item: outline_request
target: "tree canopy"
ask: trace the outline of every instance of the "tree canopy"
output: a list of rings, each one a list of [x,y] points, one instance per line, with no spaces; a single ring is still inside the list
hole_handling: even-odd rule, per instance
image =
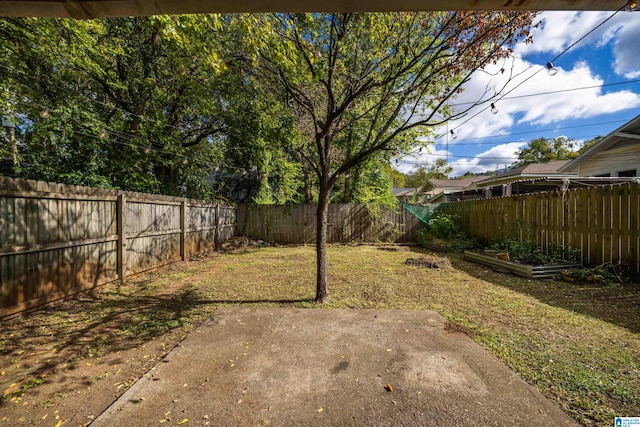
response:
[[[568,160],[576,157],[602,138],[598,137],[584,143],[579,149],[578,146],[578,141],[572,140],[564,136],[552,139],[538,138],[529,142],[526,147],[516,152],[518,159],[514,164],[515,167],[522,166],[533,163],[541,163],[556,160]]]
[[[331,191],[342,176],[372,158],[387,159],[392,155],[410,151],[424,142],[434,129],[453,115],[462,115],[466,111],[454,111],[449,105],[473,73],[487,64],[509,55],[515,42],[531,42],[528,31],[535,14],[518,12],[432,12],[428,13],[348,14],[280,14],[249,18],[260,22],[254,41],[263,72],[256,75],[282,88],[286,94],[286,101],[296,116],[298,128],[303,138],[298,150],[307,167],[316,174],[318,193],[317,230],[317,302],[327,299],[326,256],[327,211]]]
[[[463,116],[474,104],[456,110],[450,105],[476,70],[510,55],[516,42],[531,43],[529,31],[535,12],[455,12],[416,13],[215,15],[166,16],[75,21],[59,19],[0,19],[0,68],[0,102],[4,114],[15,120],[20,149],[12,173],[21,177],[195,197],[224,197],[236,201],[263,203],[317,202],[317,302],[327,299],[326,256],[327,211],[330,200],[389,202],[393,177],[389,160],[426,144],[437,128],[449,119]],[[474,105],[491,101],[498,93],[486,92]],[[439,177],[448,176],[447,165],[428,172]]]

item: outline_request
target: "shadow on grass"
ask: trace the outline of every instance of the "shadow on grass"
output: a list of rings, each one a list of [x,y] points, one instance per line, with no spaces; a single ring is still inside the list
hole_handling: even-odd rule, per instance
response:
[[[522,278],[505,273],[496,272],[487,267],[463,260],[460,256],[449,256],[454,267],[472,276],[482,280],[489,281],[496,285],[506,287],[517,292],[529,295],[544,303],[576,312],[626,328],[630,331],[636,333],[640,332],[640,283],[631,283],[611,285],[572,283],[563,281],[546,279],[536,280]]]
[[[142,345],[161,335],[186,326],[195,326],[213,314],[216,307],[227,305],[249,306],[262,305],[295,306],[301,304],[313,304],[313,299],[206,299],[194,289],[181,290],[177,293],[159,296],[145,295],[140,293],[124,294],[116,290],[98,295],[84,295],[4,322],[0,350],[0,367],[11,365],[18,356],[23,368],[14,374],[0,390],[14,382],[24,382],[31,378],[41,378],[63,367],[74,369],[78,362],[93,355],[105,355],[128,350]],[[6,399],[0,399],[0,407],[4,404]]]

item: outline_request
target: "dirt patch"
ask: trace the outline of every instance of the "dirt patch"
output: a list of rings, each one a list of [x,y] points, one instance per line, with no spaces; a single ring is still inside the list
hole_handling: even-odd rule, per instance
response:
[[[452,267],[451,263],[447,257],[441,257],[433,255],[426,255],[416,258],[410,258],[405,261],[405,264],[424,268],[447,269],[453,268]]]

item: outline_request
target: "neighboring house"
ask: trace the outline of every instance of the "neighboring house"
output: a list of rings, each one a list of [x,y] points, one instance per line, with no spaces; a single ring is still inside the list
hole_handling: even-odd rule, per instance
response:
[[[633,119],[606,136],[579,156],[572,160],[562,167],[559,171],[574,173],[582,177],[640,177],[640,114]]]
[[[420,188],[392,188],[392,193],[400,202],[410,204],[418,203],[425,198],[419,196],[420,192]]]
[[[484,198],[507,196],[518,194],[547,190],[551,187],[559,187],[565,178],[572,178],[577,175],[574,173],[561,173],[560,169],[567,164],[570,160],[555,160],[550,162],[528,164],[520,167],[509,170],[501,174],[487,177],[481,181],[477,182],[473,189],[480,190],[481,188]]]
[[[486,176],[472,176],[462,178],[446,180],[438,179],[429,179],[421,191],[426,195],[426,203],[441,203],[458,200],[454,197],[451,196],[469,188],[475,183],[487,178]]]
[[[569,185],[576,176],[572,173],[560,173],[559,169],[567,164],[569,160],[530,164],[509,170],[501,174],[490,176],[481,176],[465,178],[457,180],[429,180],[434,186],[438,186],[444,190],[428,201],[431,203],[440,203],[470,199],[498,197],[559,189]]]

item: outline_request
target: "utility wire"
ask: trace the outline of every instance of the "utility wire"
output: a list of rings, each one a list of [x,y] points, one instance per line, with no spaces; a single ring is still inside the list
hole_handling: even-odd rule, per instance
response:
[[[622,10],[626,7],[626,3],[622,6],[612,14],[589,31],[553,58],[550,62],[552,63],[558,59],[576,45],[615,16]],[[536,75],[547,67],[542,67],[528,77],[523,80],[518,84],[496,100],[496,102],[502,99],[509,94]],[[487,106],[457,126],[452,129],[453,130],[457,129],[476,117],[483,112],[491,107]],[[534,66],[532,65],[523,72],[524,73]]]
[[[631,120],[631,119],[619,120],[585,124],[561,127],[557,127],[551,128],[517,132],[477,137],[469,137],[459,140],[449,141],[449,145],[474,145],[495,144],[495,141],[487,143],[475,143],[471,142],[467,143],[465,141],[488,139],[494,139],[518,135],[532,134],[546,132],[556,131],[570,129],[589,127],[620,123],[625,123]],[[441,140],[445,135],[436,138],[436,141]],[[441,141],[436,144],[445,144]],[[594,137],[600,134],[592,135]],[[521,142],[519,141],[511,141],[514,142]],[[578,138],[577,136],[572,138]]]

